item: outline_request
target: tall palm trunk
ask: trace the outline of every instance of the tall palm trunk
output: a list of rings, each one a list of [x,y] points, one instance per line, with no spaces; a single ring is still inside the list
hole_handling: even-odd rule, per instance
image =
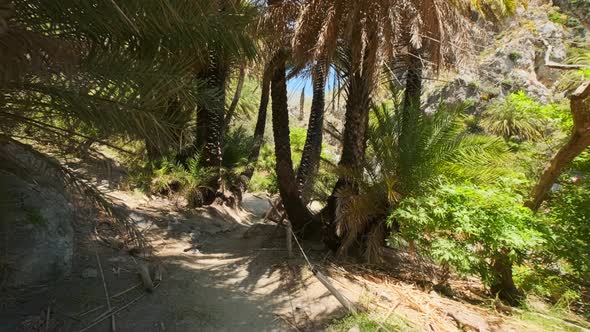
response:
[[[290,139],[289,120],[287,96],[286,76],[285,72],[287,55],[285,50],[283,49],[278,51],[271,81],[272,113],[273,132],[275,143],[276,171],[281,199],[294,230],[302,230],[308,222],[312,221],[313,217],[311,213],[301,199],[293,168]]]
[[[421,52],[411,46],[410,49],[407,60],[406,83],[406,88],[404,93],[403,108],[404,112],[408,112],[412,110],[419,109],[422,89],[422,73],[423,65],[420,56]]]
[[[303,121],[304,117],[304,113],[305,95],[305,88],[304,86],[301,92],[300,97],[299,114],[298,119],[300,122]]]
[[[227,114],[224,121],[224,133],[228,131],[229,127],[234,115],[237,108],[242,91],[245,79],[245,65],[243,64],[240,66],[238,80],[236,86],[236,90],[232,99],[232,101],[228,109]]]
[[[377,37],[374,33],[370,35],[366,46],[362,48],[362,31],[354,24],[351,41],[351,70],[347,84],[347,99],[345,115],[345,123],[342,141],[342,152],[339,166],[353,173],[361,173],[366,149],[367,139],[366,135],[369,119],[371,96],[374,84],[374,78],[376,63]],[[346,176],[340,176],[333,190],[332,194],[328,199],[326,207],[322,211],[322,219],[324,223],[324,242],[333,251],[338,250],[341,244],[341,237],[336,233],[337,196],[343,192],[356,193],[358,189],[354,182]]]
[[[248,159],[248,166],[245,170],[242,175],[246,177],[246,183],[250,180],[254,172],[255,166],[259,156],[261,147],[263,143],[267,117],[267,111],[270,93],[270,80],[272,72],[273,60],[272,60],[268,63],[267,63],[264,69],[261,85],[261,94],[258,113],[257,120],[254,132],[253,146]]]
[[[532,192],[530,200],[526,205],[534,210],[538,209],[552,186],[563,171],[570,163],[590,145],[590,101],[586,99],[590,96],[590,82],[585,82],[571,95],[570,108],[574,122],[573,131],[568,141],[557,153],[547,165]]]
[[[325,101],[326,68],[324,63],[320,62],[313,69],[312,77],[313,87],[313,96],[307,132],[306,140],[300,164],[298,170],[297,179],[297,183],[304,199],[306,203],[310,185],[313,183],[313,179],[318,172],[323,138],[323,129]]]
[[[227,69],[219,63],[218,59],[213,59],[210,68],[207,73],[207,79],[208,85],[211,89],[216,91],[216,96],[204,107],[200,108],[198,115],[197,122],[201,125],[197,126],[202,130],[202,137],[203,141],[201,151],[201,159],[204,166],[212,169],[215,176],[213,176],[207,186],[215,191],[220,187],[220,176],[222,157],[222,148],[224,123],[225,97]],[[204,204],[209,204],[215,199],[215,192],[209,192],[204,198]]]
[[[406,60],[405,90],[401,107],[401,123],[400,132],[396,146],[398,155],[402,156],[399,161],[400,165],[400,177],[405,178],[411,175],[413,166],[412,162],[413,158],[409,157],[408,154],[413,154],[416,141],[420,139],[419,134],[415,128],[417,119],[419,119],[422,111],[420,102],[422,89],[422,67],[421,52],[410,45]],[[399,182],[399,189],[402,193],[406,193],[409,189],[404,186],[405,181]]]

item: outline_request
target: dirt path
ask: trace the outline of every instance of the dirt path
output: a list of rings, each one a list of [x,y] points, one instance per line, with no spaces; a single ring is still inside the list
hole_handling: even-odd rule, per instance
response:
[[[248,194],[244,199],[244,210],[237,212],[222,206],[200,209],[187,215],[174,211],[173,203],[164,199],[147,200],[141,195],[105,188],[102,190],[121,207],[127,210],[153,246],[153,256],[150,261],[164,268],[163,280],[157,289],[116,315],[117,331],[276,331],[321,329],[329,319],[343,315],[338,302],[316,281],[301,259],[288,259],[284,246],[284,231],[271,224],[261,223],[261,217],[269,207],[268,200]],[[139,283],[135,261],[140,260],[123,251],[96,244],[87,227],[77,227],[79,231],[73,271],[69,280],[12,295],[0,317],[0,331],[24,330],[39,331],[47,308],[51,308],[51,328],[56,331],[77,331],[104,312],[105,298],[94,252],[98,250],[111,296]],[[142,289],[136,289],[111,300],[114,308],[120,307],[144,293]],[[109,331],[110,321],[106,320],[88,331]],[[80,314],[93,309],[97,310],[85,315]],[[311,256],[316,259],[314,252],[310,250]]]

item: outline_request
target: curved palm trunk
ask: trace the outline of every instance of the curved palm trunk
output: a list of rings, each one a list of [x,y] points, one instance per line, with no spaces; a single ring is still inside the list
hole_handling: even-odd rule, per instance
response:
[[[313,179],[318,172],[323,138],[323,129],[325,101],[325,97],[326,69],[324,64],[320,63],[314,67],[312,76],[313,86],[313,96],[307,132],[306,140],[302,156],[297,175],[297,183],[300,191],[305,199],[304,202],[307,202],[306,196],[308,196],[309,188],[313,182]]]
[[[265,67],[264,69],[261,86],[261,94],[257,119],[254,134],[253,146],[248,159],[248,166],[242,174],[248,181],[251,179],[255,169],[255,165],[258,159],[260,153],[260,149],[263,143],[267,116],[267,111],[270,92],[270,78],[273,60],[271,60]]]
[[[272,113],[273,132],[275,141],[276,171],[281,199],[294,230],[302,230],[307,223],[313,220],[313,216],[301,199],[293,168],[291,153],[289,122],[287,96],[286,77],[285,73],[286,67],[286,51],[283,49],[278,51],[271,81]]]
[[[590,82],[584,82],[574,93],[571,97],[570,106],[574,122],[573,131],[568,141],[557,153],[548,164],[536,185],[531,192],[531,199],[525,205],[534,210],[538,209],[558,177],[569,164],[574,159],[586,149],[590,144],[590,103],[587,99],[590,95]]]
[[[239,74],[235,92],[230,105],[227,112],[224,123],[224,132],[227,132],[236,110],[240,99],[245,79],[245,65],[241,64],[239,71]]]

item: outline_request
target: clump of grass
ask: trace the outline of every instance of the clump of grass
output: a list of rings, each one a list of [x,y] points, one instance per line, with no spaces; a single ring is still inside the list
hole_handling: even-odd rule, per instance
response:
[[[516,52],[512,52],[508,54],[509,59],[514,62],[516,62],[523,57],[522,56],[520,53]]]
[[[378,330],[382,331],[386,329],[390,331],[415,331],[415,328],[412,327],[401,318],[397,317],[390,318],[383,322],[381,317],[375,317],[368,313],[358,313],[360,314],[349,315],[341,319],[335,320],[328,326],[327,331],[333,332],[348,331],[357,325],[361,331],[366,332],[376,331]]]

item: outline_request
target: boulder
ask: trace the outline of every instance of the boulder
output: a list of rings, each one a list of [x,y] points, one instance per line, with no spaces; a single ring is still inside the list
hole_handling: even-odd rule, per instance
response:
[[[28,147],[10,140],[0,139],[0,282],[0,286],[9,287],[18,287],[50,282],[68,275],[71,269],[74,244],[73,226],[74,213],[64,187],[56,177],[46,175],[51,174],[40,171],[46,163],[45,159]]]

